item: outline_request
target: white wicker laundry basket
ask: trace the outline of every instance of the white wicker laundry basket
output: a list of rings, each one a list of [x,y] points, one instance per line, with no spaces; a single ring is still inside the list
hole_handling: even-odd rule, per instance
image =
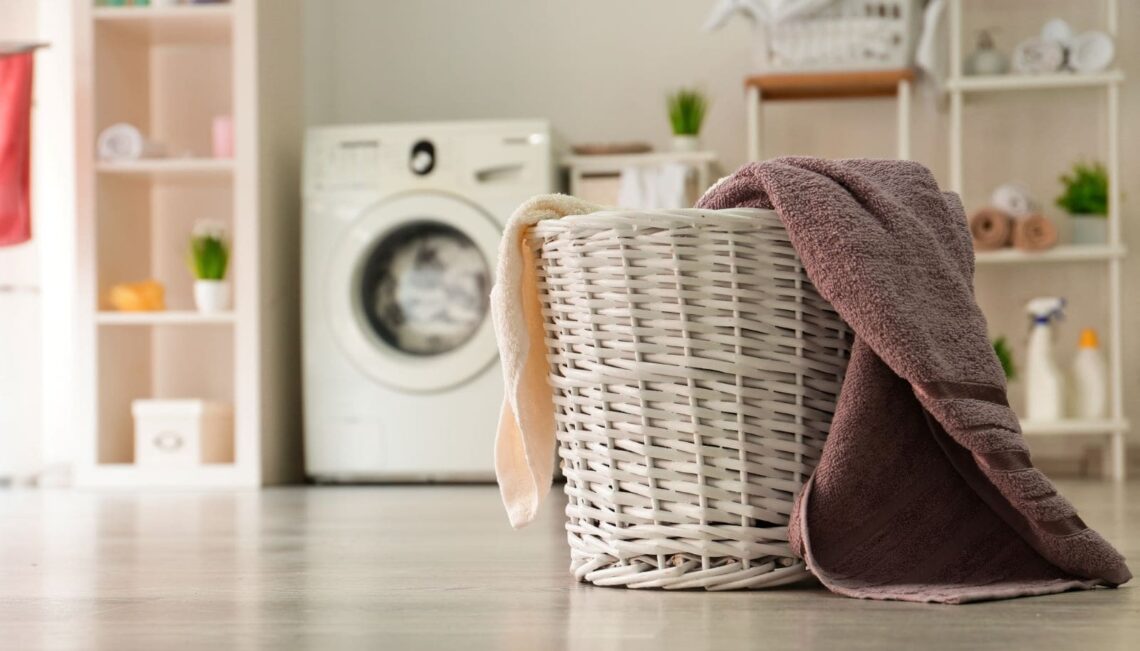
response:
[[[538,223],[528,240],[536,252],[565,485],[572,570],[578,579],[602,586],[726,589],[762,588],[800,580],[808,572],[789,550],[787,526],[795,494],[817,464],[841,384],[851,341],[848,328],[808,281],[777,214],[767,210],[599,212]]]
[[[835,0],[816,13],[798,19],[790,19],[773,26],[764,26],[759,30],[758,67],[764,73],[789,73],[794,72],[893,69],[911,67],[922,23],[922,0]]]

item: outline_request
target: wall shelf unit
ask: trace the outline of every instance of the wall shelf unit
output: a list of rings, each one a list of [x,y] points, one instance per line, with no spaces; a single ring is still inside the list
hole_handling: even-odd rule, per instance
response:
[[[985,93],[1037,92],[1053,89],[1069,89],[1075,92],[1104,92],[1106,133],[1106,166],[1109,178],[1108,240],[1104,245],[1086,246],[1063,245],[1041,253],[1026,253],[1014,250],[980,252],[975,256],[978,267],[1047,263],[1095,263],[1103,265],[1108,293],[1106,355],[1109,367],[1109,417],[1094,421],[1069,420],[1052,423],[1022,422],[1025,436],[1082,436],[1099,438],[1103,443],[1105,476],[1118,480],[1125,479],[1125,437],[1130,425],[1124,417],[1122,338],[1123,301],[1122,264],[1126,253],[1121,230],[1119,95],[1125,76],[1121,69],[1092,74],[1064,73],[1033,75],[965,76],[963,70],[963,0],[949,0],[950,37],[950,77],[947,82],[950,98],[949,154],[951,189],[964,197],[964,106],[967,96]],[[1105,0],[1106,32],[1118,40],[1118,0]]]
[[[298,296],[299,165],[303,126],[300,114],[300,4],[298,0],[241,0],[209,5],[94,7],[94,0],[76,0],[76,49],[79,224],[81,398],[76,424],[84,444],[74,479],[83,486],[234,487],[300,479]],[[166,469],[134,464],[133,400],[150,399],[202,399],[234,406],[234,463]],[[190,234],[200,220],[223,224],[231,241],[232,310],[220,313],[199,313],[193,306],[193,282],[185,261]],[[120,121],[134,125],[150,140],[163,144],[170,157],[112,162],[98,160],[94,144],[101,130]],[[115,312],[106,299],[112,285],[149,278],[163,282],[168,310],[159,312]],[[218,116],[233,116],[235,139],[233,159],[211,158],[211,125]]]

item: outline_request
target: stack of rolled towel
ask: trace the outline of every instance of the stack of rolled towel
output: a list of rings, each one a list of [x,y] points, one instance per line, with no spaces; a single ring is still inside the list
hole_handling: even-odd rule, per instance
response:
[[[1006,184],[997,188],[991,198],[990,205],[975,212],[969,217],[969,227],[976,251],[993,251],[1011,245],[1020,250],[1033,252],[1046,250],[1056,245],[1058,240],[1057,230],[1051,221],[1039,212],[1038,205],[1024,188],[1017,184]]]

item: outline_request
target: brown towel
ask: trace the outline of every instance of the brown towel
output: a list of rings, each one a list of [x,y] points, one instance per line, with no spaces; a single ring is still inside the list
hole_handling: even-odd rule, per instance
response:
[[[780,215],[813,283],[853,329],[856,339],[829,436],[816,471],[800,493],[788,532],[793,545],[824,584],[836,592],[854,597],[954,603],[1042,594],[1124,583],[1132,577],[1120,554],[1083,522],[1045,476],[1033,467],[1015,415],[1006,403],[1005,378],[987,337],[986,322],[973,296],[973,253],[964,213],[957,195],[941,192],[928,169],[914,162],[873,160],[830,161],[796,157],[747,165],[709,190],[698,206],[710,209],[745,207],[774,208]]]
[[[1058,240],[1057,230],[1050,220],[1039,214],[1033,214],[1014,221],[1012,240],[1014,247],[1020,250],[1032,252],[1047,250],[1055,246]]]
[[[1013,218],[1005,212],[995,208],[988,207],[976,211],[968,220],[969,229],[973,240],[975,251],[989,251],[1003,248],[1010,243],[1013,225]]]

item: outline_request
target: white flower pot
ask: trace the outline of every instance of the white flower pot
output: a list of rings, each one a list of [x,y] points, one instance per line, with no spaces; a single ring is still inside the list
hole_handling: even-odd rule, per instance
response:
[[[674,151],[683,152],[692,152],[699,151],[700,147],[699,137],[695,135],[673,135],[672,144]]]
[[[1073,244],[1082,245],[1102,245],[1107,243],[1107,218],[1099,215],[1070,215],[1071,240]]]
[[[198,310],[203,313],[215,313],[222,312],[228,309],[230,304],[230,286],[228,281],[222,280],[196,280],[194,284],[194,299]]]

